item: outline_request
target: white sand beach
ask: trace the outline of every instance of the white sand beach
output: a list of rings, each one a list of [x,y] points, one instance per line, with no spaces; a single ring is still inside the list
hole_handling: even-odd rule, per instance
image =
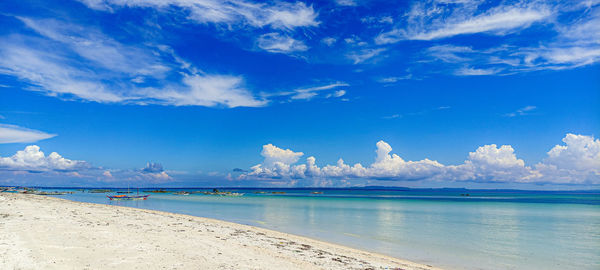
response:
[[[0,269],[436,269],[433,267],[293,235],[255,227],[199,217],[124,207],[76,202],[50,197],[24,194],[0,193]]]

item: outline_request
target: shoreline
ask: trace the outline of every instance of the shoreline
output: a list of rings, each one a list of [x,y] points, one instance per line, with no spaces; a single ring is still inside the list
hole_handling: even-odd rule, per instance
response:
[[[257,227],[209,218],[122,206],[77,202],[59,198],[36,195],[0,193],[0,230],[5,231],[0,237],[0,269],[101,269],[105,268],[146,269],[324,269],[439,269],[428,265],[424,265],[388,256],[309,238]]]

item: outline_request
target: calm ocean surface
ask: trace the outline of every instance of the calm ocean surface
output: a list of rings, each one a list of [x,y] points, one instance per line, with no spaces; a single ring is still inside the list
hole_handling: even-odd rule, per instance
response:
[[[262,227],[304,236],[389,255],[400,258],[450,269],[600,269],[600,193],[507,191],[449,190],[382,190],[360,189],[222,189],[246,194],[241,197],[226,197],[197,194],[186,196],[153,193],[147,201],[109,201],[104,194],[80,192],[59,197],[77,201],[119,205],[173,212],[219,219]],[[271,194],[272,191],[285,191],[287,194]],[[254,194],[258,191],[266,191],[266,194]],[[319,190],[324,194],[310,194]]]

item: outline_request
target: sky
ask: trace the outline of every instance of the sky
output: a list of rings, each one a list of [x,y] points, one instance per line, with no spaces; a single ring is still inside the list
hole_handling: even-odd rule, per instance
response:
[[[249,187],[287,187],[310,186],[345,187],[371,185],[423,188],[440,187],[539,189],[600,189],[600,1],[491,1],[469,0],[374,1],[362,0],[292,1],[135,0],[19,1],[0,1],[0,120],[0,185],[72,186]]]

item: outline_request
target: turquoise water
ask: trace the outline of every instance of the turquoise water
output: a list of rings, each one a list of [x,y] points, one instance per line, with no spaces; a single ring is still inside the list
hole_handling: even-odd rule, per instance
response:
[[[285,189],[286,194],[255,194],[253,189],[229,190],[246,193],[241,197],[224,197],[196,194],[181,196],[170,194],[152,194],[147,201],[109,201],[104,195],[78,192],[60,197],[77,201],[111,204],[166,211],[219,219],[262,227],[314,238],[435,266],[452,269],[600,269],[600,193],[448,190],[366,190],[320,189],[324,194],[310,194],[317,189]]]

